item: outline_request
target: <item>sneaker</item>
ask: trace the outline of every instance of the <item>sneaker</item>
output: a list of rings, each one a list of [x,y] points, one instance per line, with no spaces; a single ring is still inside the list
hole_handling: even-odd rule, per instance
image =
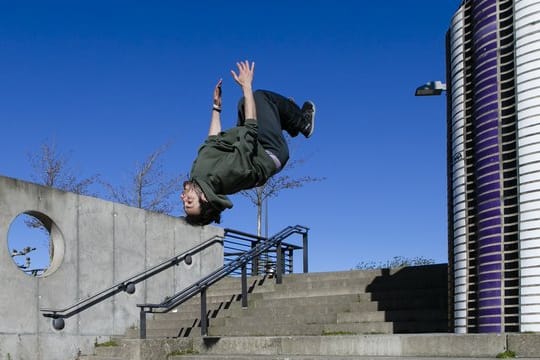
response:
[[[301,131],[302,134],[307,138],[311,137],[314,131],[315,123],[315,104],[311,101],[305,101],[301,109],[303,117],[306,123]]]

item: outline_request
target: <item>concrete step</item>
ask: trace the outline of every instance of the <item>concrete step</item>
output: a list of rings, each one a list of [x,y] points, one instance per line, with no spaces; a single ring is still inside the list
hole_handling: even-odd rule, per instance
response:
[[[444,333],[448,332],[448,320],[434,320],[432,321],[400,321],[392,322],[392,333],[397,334],[410,334],[433,333]]]
[[[339,312],[337,315],[337,322],[350,322],[371,321],[367,319],[372,319],[378,321],[420,321],[418,320],[426,321],[441,320],[446,321],[446,311],[435,310],[431,309],[417,309],[415,310],[404,310],[382,311],[376,311],[372,312],[364,311],[352,312],[354,311],[344,312]]]
[[[385,320],[384,314],[376,313],[362,314],[362,317],[352,318],[342,317],[337,320],[335,314],[315,314],[310,317],[306,317],[302,315],[291,314],[287,316],[276,318],[269,317],[261,318],[257,316],[249,316],[238,318],[231,318],[215,319],[210,321],[210,331],[215,333],[219,331],[222,334],[231,334],[237,330],[236,334],[246,334],[244,329],[252,329],[259,334],[265,334],[280,335],[273,330],[285,326],[288,330],[287,334],[300,334],[305,325],[316,325],[324,327],[324,331],[331,332],[350,332],[356,334],[389,333],[414,333],[437,332],[446,332],[448,328],[448,322],[446,319],[438,320],[412,320],[390,321]],[[310,332],[310,336],[317,333]],[[293,330],[296,326],[299,330]],[[219,330],[228,328],[231,330]],[[269,332],[267,328],[273,328]],[[237,328],[241,330],[232,329]]]
[[[434,290],[433,291],[426,290],[422,291],[418,291],[414,293],[402,293],[401,295],[398,293],[391,294],[389,293],[384,296],[375,294],[371,294],[370,299],[378,304],[378,310],[399,310],[422,309],[438,309],[442,310],[447,309],[447,305],[448,301],[447,294]]]
[[[210,336],[233,336],[237,337],[250,336],[290,336],[295,335],[318,336],[328,334],[391,334],[393,326],[391,323],[379,322],[366,322],[364,323],[332,324],[274,324],[265,327],[257,323],[246,324],[241,327],[237,326],[212,326],[207,329]],[[191,336],[200,337],[200,328],[198,325],[194,327],[169,329],[147,329],[147,339],[154,339],[167,338],[167,339]],[[138,333],[129,334],[133,340],[138,337]]]
[[[272,324],[262,328],[258,325],[248,324],[239,329],[238,324],[222,325],[218,326],[211,321],[208,329],[208,333],[215,336],[250,336],[254,334],[258,336],[303,335],[342,334],[402,334],[445,333],[448,325],[446,320],[442,321],[411,321],[389,322],[358,322],[316,324]],[[163,328],[147,329],[147,339],[197,337],[201,336],[200,324],[198,321],[185,326],[172,326]],[[139,339],[139,329],[131,329],[126,332],[124,339]]]
[[[96,346],[95,349],[95,354],[96,356],[107,357],[113,357],[111,358],[118,357],[122,357],[124,352],[125,352],[125,348],[121,346],[105,346],[107,347]]]
[[[370,356],[346,356],[310,355],[243,355],[239,354],[225,355],[213,355],[205,354],[203,355],[188,355],[170,356],[168,360],[249,360],[405,360],[403,359],[410,360],[493,360],[493,357],[405,357],[392,357]]]
[[[90,360],[124,360],[134,358],[138,353],[139,341],[127,341],[123,338],[116,337],[118,338],[111,338],[112,346],[95,346],[93,355],[85,357],[85,359]]]
[[[303,319],[308,319],[311,321],[319,316],[331,316],[329,321],[336,322],[338,312],[343,311],[347,311],[349,307],[349,303],[341,303],[343,304],[317,305],[312,305],[308,308],[299,306],[266,307],[265,309],[250,307],[243,309],[239,307],[218,313],[213,316],[211,312],[209,319],[211,325],[217,324],[228,319],[238,319],[242,318],[253,319],[259,319],[259,322],[269,322],[275,320],[288,321],[294,318]],[[168,328],[182,326],[190,326],[195,320],[200,321],[200,314],[195,314],[196,316],[185,318],[182,316],[161,316],[152,320],[147,322],[147,328]]]
[[[328,296],[305,298],[295,298],[284,301],[283,299],[272,299],[263,301],[252,299],[248,300],[248,308],[241,308],[241,302],[236,302],[227,308],[223,307],[219,307],[215,309],[208,309],[210,318],[217,318],[223,316],[231,317],[249,315],[254,313],[259,314],[271,313],[275,315],[294,313],[308,313],[350,312],[351,306],[354,305],[354,310],[360,312],[373,311],[377,311],[377,304],[366,299],[369,296],[357,295],[338,295],[334,296]],[[186,320],[190,321],[200,317],[200,308],[196,307],[192,310],[180,309],[177,313],[154,314],[150,322],[165,320],[169,320],[182,321]]]
[[[121,359],[138,360],[161,359],[187,360],[220,359],[230,360],[261,359],[291,360],[326,359],[350,360],[354,359],[365,360],[451,360],[494,359],[496,355],[505,351],[507,347],[515,351],[518,358],[526,358],[530,360],[537,360],[540,353],[540,334],[431,334],[391,335],[380,334],[374,335],[292,336],[198,337],[187,339],[133,340],[118,340],[122,346],[135,350],[136,354],[125,354]],[[110,360],[96,355],[81,357],[90,360]]]
[[[222,280],[208,288],[207,294],[208,296],[217,295],[237,293],[241,292],[241,277],[235,278],[227,278]],[[257,290],[272,289],[276,284],[275,279],[271,278],[251,277],[247,277],[247,286],[248,290],[253,291]]]
[[[325,281],[329,280],[352,279],[365,279],[371,281],[384,275],[384,271],[380,269],[373,270],[354,270],[346,271],[324,272],[313,272],[305,274],[303,273],[287,274],[283,276],[284,283],[290,283],[297,282],[302,283],[308,281]]]
[[[279,297],[273,298],[268,298],[259,294],[248,296],[248,309],[283,308],[285,312],[289,308],[296,310],[300,307],[328,305],[329,306],[335,306],[340,309],[345,305],[350,307],[352,303],[355,304],[355,311],[377,310],[377,303],[370,301],[370,294],[353,294],[337,295],[313,296],[305,298],[299,297],[289,298],[285,300]],[[163,314],[154,314],[152,318],[158,320],[163,318],[172,319],[190,319],[200,317],[200,303],[177,307],[176,312],[172,312]],[[229,303],[217,303],[207,304],[207,308],[212,318],[221,312],[228,314],[242,312],[241,301],[239,300]]]
[[[308,301],[311,304],[332,302],[340,297],[355,296],[358,300],[353,302],[377,302],[380,309],[387,309],[434,308],[446,308],[447,305],[446,292],[438,289],[428,290],[418,290],[413,292],[403,291],[390,291],[375,294],[362,292],[357,289],[349,289],[345,290],[337,291],[314,290],[294,291],[280,291],[248,294],[249,306],[265,306],[259,304],[265,304],[274,301],[274,305],[278,302],[290,302],[299,303]],[[213,310],[229,309],[241,303],[241,295],[234,296],[220,296],[207,299],[207,310]],[[183,304],[168,314],[200,313],[200,301],[198,298]],[[330,300],[323,300],[327,298]]]
[[[372,292],[368,292],[361,286],[348,286],[344,287],[336,286],[300,287],[288,286],[284,286],[271,292],[257,292],[252,294],[248,294],[248,298],[252,297],[265,299],[286,298],[293,298],[319,296],[328,296],[354,294],[369,294],[371,300],[375,301],[398,298],[403,300],[409,298],[426,297],[433,300],[433,296],[445,298],[447,292],[447,288],[403,289],[397,287],[393,289],[388,289],[384,291]]]
[[[438,287],[433,286],[428,288],[419,288],[417,289],[401,288],[397,286],[394,288],[389,288],[384,290],[376,291],[367,291],[371,296],[372,300],[377,300],[389,298],[403,297],[405,295],[412,298],[417,297],[421,297],[442,296],[447,294],[447,288],[438,286]]]
[[[301,311],[282,312],[281,309],[274,309],[262,314],[243,309],[244,315],[231,316],[227,313],[221,317],[208,319],[211,328],[226,327],[237,327],[245,329],[252,323],[263,324],[262,327],[273,327],[283,324],[294,326],[304,324],[350,324],[374,322],[379,323],[391,323],[391,329],[395,332],[401,333],[426,332],[447,332],[448,322],[445,318],[436,313],[432,316],[428,310],[418,310],[416,315],[408,311],[398,312],[394,315],[389,315],[383,312],[374,311],[358,313],[343,312],[337,313],[329,308],[313,309],[311,314],[307,315]],[[167,330],[167,336],[176,336],[186,328],[198,328],[200,324],[200,319],[183,320],[162,318],[164,319],[148,322],[147,330]]]
[[[315,288],[307,289],[290,287],[281,289],[278,291],[249,294],[248,298],[265,299],[286,299],[303,298],[327,296],[344,295],[348,295],[367,294],[364,290],[359,287],[327,288]]]
[[[317,281],[342,280],[353,280],[375,284],[381,284],[391,282],[400,283],[408,282],[421,285],[420,284],[436,282],[447,278],[446,270],[446,266],[439,268],[443,271],[434,271],[434,267],[421,269],[419,268],[412,269],[408,268],[385,270],[361,271],[352,271],[325,273],[293,274],[283,276],[284,282],[304,282],[301,278],[303,277],[309,281],[319,282]]]
[[[307,317],[306,314],[293,312],[285,314],[276,314],[276,312],[264,313],[262,314],[254,313],[239,317],[227,317],[229,316],[213,319],[211,321],[211,326],[214,327],[227,326],[232,327],[236,326],[243,327],[249,324],[256,323],[260,324],[261,327],[269,327],[281,324],[299,325],[302,324],[328,324],[337,323],[337,314],[333,312],[314,312]]]
[[[215,295],[209,296],[207,293],[207,304],[213,304],[228,303],[232,302],[237,301],[242,298],[240,290],[238,293],[224,294]],[[177,307],[177,309],[180,309],[188,307],[193,307],[195,308],[200,306],[200,296],[195,296]]]
[[[193,350],[200,354],[217,355],[275,355],[334,356],[375,356],[406,357],[412,356],[421,357],[494,357],[505,350],[506,338],[498,334],[470,334],[466,335],[446,334],[383,335],[347,335],[325,336],[282,336],[270,337],[266,336],[205,338],[199,344],[195,339]]]
[[[392,332],[392,324],[383,322],[371,322],[359,323],[337,324],[325,323],[315,324],[297,323],[299,324],[281,323],[267,324],[242,322],[241,325],[227,326],[211,326],[208,330],[209,335],[216,336],[290,336],[295,335],[318,336],[329,334],[388,334]]]
[[[338,284],[320,284],[317,286],[294,286],[278,285],[272,288],[258,289],[256,291],[248,292],[248,299],[253,297],[258,299],[261,298],[269,299],[276,298],[293,298],[319,296],[328,296],[354,294],[367,294],[363,286],[342,286]],[[213,304],[230,303],[241,300],[241,289],[234,293],[207,294],[207,303],[209,307]],[[200,297],[197,296],[180,305],[177,309],[191,308],[195,309],[200,306]]]
[[[386,275],[387,270],[356,270],[339,272],[298,274],[287,274],[283,275],[283,284],[277,286],[309,287],[326,286],[337,286],[342,287],[356,284],[371,285],[373,288],[377,288],[379,284],[383,285],[387,282],[392,281],[399,269],[393,270],[388,270],[390,275]],[[410,282],[411,286],[419,286],[424,283],[431,285],[433,279],[437,279],[441,276],[431,269],[423,272],[421,281],[419,281],[418,274],[418,270],[408,276],[401,276],[393,282],[397,282],[402,284],[406,281]],[[209,290],[208,294],[222,294],[241,289],[240,277],[229,277],[213,285]],[[247,282],[250,289],[265,287],[275,286],[275,278],[259,276],[248,277]]]
[[[347,310],[346,304],[343,308],[339,309],[335,307],[321,306],[313,306],[308,309],[294,308],[290,311],[280,308],[270,308],[263,312],[257,312],[252,309],[246,309],[243,314],[225,314],[221,317],[210,319],[211,326],[235,322],[238,324],[245,322],[257,321],[266,324],[270,324],[286,322],[297,323],[303,322],[308,323],[349,323],[368,322],[372,321],[377,322],[442,322],[446,323],[447,319],[442,312],[426,310],[404,311],[385,312],[379,311],[366,311],[353,313]]]
[[[350,284],[369,284],[380,273],[376,272],[360,272],[348,271],[346,272],[318,273],[300,274],[287,274],[283,275],[283,283],[278,285],[274,277],[263,277],[259,276],[247,278],[248,289],[253,291],[259,289],[263,291],[272,290],[277,286],[298,286],[309,287],[316,286],[323,283],[333,283],[337,284],[341,283],[341,287]],[[219,295],[228,294],[241,291],[241,277],[229,277],[211,286],[208,290],[208,295]]]
[[[437,307],[446,308],[446,300],[447,293],[445,288],[406,290],[390,290],[373,293],[367,293],[361,289],[352,287],[344,288],[327,289],[323,288],[313,289],[298,289],[282,287],[274,291],[260,292],[256,292],[248,294],[248,301],[255,301],[263,299],[266,301],[273,300],[282,300],[303,302],[304,301],[319,302],[325,297],[331,299],[337,296],[353,295],[358,297],[358,301],[376,301],[380,304],[379,308],[390,309],[404,309],[416,307]],[[235,304],[241,302],[241,294],[223,295],[207,297],[207,309],[225,309]],[[179,313],[192,312],[196,313],[200,311],[200,299],[196,297],[174,309]],[[314,297],[316,300],[309,300]]]
[[[429,283],[433,281],[446,280],[447,272],[447,268],[445,264],[432,265],[389,269],[360,270],[337,271],[331,272],[316,272],[304,273],[284,274],[282,278],[284,283],[300,282],[301,283],[313,281],[317,282],[322,281],[348,279],[362,279],[377,283],[392,281],[396,282],[409,281],[416,283]],[[228,276],[212,286],[216,289],[235,287],[240,284],[241,276]],[[258,283],[263,284],[275,283],[275,278],[271,276],[257,275],[259,276],[247,276],[248,284]]]
[[[248,298],[248,306],[259,307],[303,306],[308,306],[324,304],[329,304],[372,302],[370,294],[353,292],[347,293],[336,292],[334,293],[312,293],[308,296],[302,296],[302,294],[291,292],[292,293],[276,292],[274,293],[251,294]]]
[[[169,360],[173,353],[177,353],[184,350],[193,348],[193,340],[184,338],[180,339],[148,339],[144,340],[138,339],[129,339],[124,337],[112,336],[111,339],[117,342],[116,350],[111,350],[116,356],[108,355],[98,347],[94,348],[95,355],[82,355],[80,359],[91,360],[122,360]]]

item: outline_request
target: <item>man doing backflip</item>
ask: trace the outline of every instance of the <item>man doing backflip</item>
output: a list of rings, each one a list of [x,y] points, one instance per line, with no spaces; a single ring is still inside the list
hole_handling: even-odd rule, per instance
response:
[[[237,63],[237,72],[231,71],[232,77],[241,88],[243,96],[238,105],[238,113],[237,126],[225,131],[221,129],[221,79],[214,88],[212,113],[208,137],[199,149],[197,157],[193,163],[189,178],[184,184],[184,189],[181,195],[187,222],[194,225],[205,225],[213,222],[220,223],[221,211],[234,206],[227,196],[243,190],[264,185],[269,178],[279,172],[289,160],[289,150],[282,132],[284,130],[294,137],[301,133],[308,139],[314,132],[315,106],[313,102],[307,100],[301,108],[291,100],[271,91],[259,90],[253,92],[252,87],[255,66],[254,62],[245,61]]]

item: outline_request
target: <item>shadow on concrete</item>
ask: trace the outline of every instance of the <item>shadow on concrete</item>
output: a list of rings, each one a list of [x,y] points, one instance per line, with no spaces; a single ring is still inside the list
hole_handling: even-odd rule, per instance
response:
[[[448,275],[447,264],[436,264],[423,266],[405,267],[398,269],[382,269],[382,275],[375,278],[366,288],[366,292],[371,293],[371,300],[378,303],[378,310],[385,312],[385,321],[393,323],[393,333],[420,333],[449,332],[448,309]]]
[[[242,293],[231,295],[230,299],[226,301],[215,303],[217,304],[208,304],[209,309],[207,312],[207,323],[209,327],[211,320],[217,318],[220,313],[224,311],[229,309],[233,303],[242,301]],[[191,326],[185,327],[181,327],[175,337],[187,337],[191,336],[193,331],[197,330],[200,331],[201,324],[200,317],[199,318],[195,318]],[[265,282],[275,277],[267,274],[259,278],[254,279],[249,285],[248,283],[247,293],[251,295],[257,286],[263,286]],[[238,278],[239,283],[241,278]]]

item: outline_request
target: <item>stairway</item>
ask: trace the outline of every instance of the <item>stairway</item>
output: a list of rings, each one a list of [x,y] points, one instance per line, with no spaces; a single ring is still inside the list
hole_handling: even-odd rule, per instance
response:
[[[130,329],[123,338],[115,339],[119,346],[105,347],[96,347],[96,355],[83,357],[89,360],[135,359],[146,360],[161,359],[157,353],[168,355],[170,359],[195,359],[193,352],[198,353],[196,359],[204,359],[203,352],[217,356],[229,356],[222,359],[233,359],[256,355],[285,356],[284,344],[292,339],[296,339],[295,343],[313,343],[314,354],[304,354],[304,356],[331,355],[318,353],[316,349],[334,348],[333,356],[359,355],[353,352],[349,354],[341,350],[357,347],[363,340],[366,344],[363,348],[373,354],[378,347],[390,349],[384,342],[395,342],[393,334],[443,333],[447,331],[447,268],[445,264],[391,269],[284,275],[282,284],[276,284],[275,279],[267,276],[248,277],[248,308],[242,308],[240,278],[227,277],[207,290],[207,303],[209,327],[207,337],[200,338],[200,305],[198,297],[190,300],[168,314],[155,314],[147,320],[147,340],[137,340],[139,329]],[[145,349],[154,348],[151,355],[141,355],[141,343],[145,343]],[[392,351],[386,350],[386,355],[393,355]]]

